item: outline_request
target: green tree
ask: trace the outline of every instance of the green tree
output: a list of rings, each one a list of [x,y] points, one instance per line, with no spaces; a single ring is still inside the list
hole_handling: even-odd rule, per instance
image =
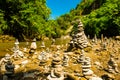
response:
[[[120,5],[118,0],[113,0],[115,1],[110,0],[106,0],[106,2],[99,8],[93,11],[89,14],[83,17],[82,18],[83,21],[85,25],[85,31],[86,33],[91,35],[93,38],[94,34],[95,34],[99,36],[101,35],[99,34],[104,34],[104,36],[109,36],[107,37],[113,36],[120,35],[120,28],[119,21],[120,23],[119,17],[120,19],[120,13],[119,15],[120,11],[119,6]]]
[[[15,36],[15,37],[20,39],[27,38],[31,38],[36,37],[40,35],[44,35],[45,33],[44,29],[45,24],[49,17],[50,11],[50,10],[46,5],[46,0],[1,0],[0,3],[0,9],[2,12],[4,18],[3,21],[5,21],[7,23],[7,27],[8,28],[4,29],[4,34],[9,34]]]

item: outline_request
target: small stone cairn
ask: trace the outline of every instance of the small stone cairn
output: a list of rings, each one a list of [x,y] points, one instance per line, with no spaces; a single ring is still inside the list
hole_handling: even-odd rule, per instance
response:
[[[32,41],[29,52],[30,54],[34,54],[37,48],[36,39],[35,37]]]
[[[88,80],[103,80],[101,78],[97,77],[94,73],[90,68],[91,68],[91,59],[89,57],[85,57],[85,58],[82,64],[82,72],[84,77]]]
[[[88,76],[92,77],[91,76],[93,75],[93,71],[89,68],[91,68],[91,61],[89,57],[85,57],[85,58],[82,64],[82,72],[85,77]]]
[[[84,54],[84,50],[81,50],[81,53],[78,59],[78,63],[83,63],[85,58]]]
[[[114,59],[113,56],[110,56],[110,60],[108,62],[108,71],[109,73],[113,73],[114,74],[119,73],[119,71],[117,67],[118,67],[118,65]]]
[[[69,66],[69,62],[68,64],[69,61],[69,58],[67,54],[64,54],[63,59],[63,66]]]
[[[19,42],[17,38],[15,42],[14,45],[15,43],[14,50],[15,51],[19,50]]]
[[[49,55],[45,50],[45,44],[46,43],[42,42],[40,47],[41,47],[42,50],[39,55],[38,58],[40,61],[40,65],[39,63],[40,66],[44,66],[44,68],[48,60],[48,55]]]
[[[5,64],[11,59],[11,58],[10,54],[7,53],[4,58],[3,57],[0,61],[0,65]]]
[[[100,47],[101,51],[103,50],[107,51],[108,47],[110,44],[108,43],[111,43],[111,40],[106,37],[103,36],[103,34],[101,34],[101,44],[100,42],[101,49]]]
[[[70,42],[70,47],[75,48],[77,48],[82,49],[87,47],[88,45],[88,41],[86,35],[84,33],[83,25],[81,21],[79,21],[79,23],[77,27],[77,30],[72,37],[72,40]]]
[[[21,50],[20,52],[19,46],[19,42],[17,38],[14,44],[15,44],[15,45],[13,49],[13,53],[14,52],[12,56],[14,59],[19,59],[24,57],[24,54]]]
[[[97,45],[98,40],[96,35],[95,33],[94,37],[91,42],[93,48],[96,44]]]
[[[14,68],[15,68],[14,64],[11,64],[13,63],[9,60],[5,65],[5,67],[6,71],[4,77],[3,75],[3,80],[12,80],[13,77],[14,79]]]
[[[38,65],[42,66],[45,66],[48,60],[48,56],[46,52],[44,51],[42,51],[38,57],[39,61],[40,59],[40,64]]]
[[[6,57],[3,57],[0,61],[0,71],[3,71],[4,73],[5,69],[5,66],[7,63],[11,58],[10,54],[7,53],[5,56]]]
[[[94,37],[95,43],[96,45],[98,41],[98,40],[96,35],[96,33]]]
[[[57,54],[54,54],[52,62],[52,67],[50,75],[48,75],[47,79],[50,80],[64,80],[64,77],[62,64],[62,60],[59,55],[60,54],[55,53]]]

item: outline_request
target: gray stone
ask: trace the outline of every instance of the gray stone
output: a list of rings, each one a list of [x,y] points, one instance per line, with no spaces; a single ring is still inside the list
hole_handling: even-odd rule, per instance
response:
[[[101,63],[96,61],[95,63],[94,61],[94,66],[95,64],[98,69],[103,69],[103,67]]]
[[[12,50],[13,52],[17,52],[15,51],[19,50],[19,42],[17,38],[14,44],[15,44],[15,45]]]
[[[37,48],[36,39],[34,38],[31,44],[30,49],[32,49],[36,50]]]
[[[70,42],[70,46],[74,48],[74,47],[77,48],[83,49],[84,48],[88,46],[88,41],[86,35],[84,33],[83,25],[81,21],[80,21],[77,27],[77,29],[78,27],[77,32],[76,31],[72,37],[72,40]]]
[[[11,58],[10,54],[7,53],[4,58],[3,57],[0,61],[0,65],[5,64],[11,59]]]
[[[42,48],[45,48],[45,44],[43,40],[40,47]]]
[[[48,60],[48,54],[44,51],[43,51],[39,54],[38,58],[40,61],[39,65],[41,66],[45,66]]]
[[[88,80],[104,80],[98,77],[93,77]]]
[[[84,50],[81,50],[81,53],[78,59],[79,64],[80,63],[83,63],[85,59],[84,52]]]
[[[22,51],[18,50],[17,50],[13,53],[12,57],[15,59],[19,59],[24,57],[24,53]]]
[[[69,63],[69,58],[67,54],[64,54],[63,61],[63,66],[68,66],[69,65],[68,61]]]
[[[108,72],[113,73],[119,73],[118,66],[118,65],[112,56],[111,58],[110,56],[110,60],[108,62]]]
[[[91,61],[89,57],[85,57],[85,58],[82,64],[82,72],[84,76],[92,76],[93,75],[93,71],[89,68],[91,68],[91,64],[90,61]]]
[[[61,59],[59,54],[55,53],[57,54],[54,54],[52,62],[52,67],[50,75],[48,75],[47,79],[50,80],[64,80],[64,77],[63,68],[61,64],[62,64],[61,61],[63,59]]]

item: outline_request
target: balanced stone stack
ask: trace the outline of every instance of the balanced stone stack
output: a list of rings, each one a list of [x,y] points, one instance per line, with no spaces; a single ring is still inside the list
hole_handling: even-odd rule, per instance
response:
[[[36,49],[37,49],[36,38],[34,38],[31,44],[29,53],[31,54],[35,53]]]
[[[48,54],[44,51],[42,51],[38,57],[39,61],[40,59],[40,64],[38,65],[42,66],[45,66],[48,60],[48,55],[47,57]]]
[[[111,58],[110,56],[110,60],[108,62],[108,72],[115,74],[113,73],[119,73],[119,71],[117,67],[118,67],[118,65],[112,56]]]
[[[82,65],[82,70],[83,76],[84,76],[89,79],[92,77],[93,73],[94,72],[90,69],[91,67],[91,61],[89,57],[86,57]]]
[[[13,51],[14,52],[12,56],[12,58],[17,59],[23,58],[24,56],[24,54],[21,50],[20,52],[19,46],[19,42],[17,38],[14,44],[15,44]]]
[[[82,64],[82,72],[84,77],[88,80],[102,80],[102,79],[95,75],[93,71],[89,68],[91,68],[91,61],[89,57],[85,57],[85,58]]]
[[[0,61],[0,65],[5,64],[11,59],[11,58],[10,54],[7,53],[4,58],[3,57]]]
[[[48,75],[47,79],[50,80],[64,80],[63,68],[61,64],[62,59],[60,58],[59,54],[55,54],[53,57],[52,63],[52,67],[50,75]]]
[[[13,47],[13,53],[14,51],[13,57],[17,57],[18,53],[17,53],[19,50],[19,42],[17,38],[14,44],[16,45]]]
[[[92,47],[96,45],[97,45],[97,41],[98,43],[96,33],[95,35],[91,42],[92,46]]]
[[[83,63],[85,58],[84,54],[84,50],[81,50],[81,53],[77,61],[79,62],[77,63]]]
[[[107,38],[106,38],[102,41],[104,42],[100,41],[102,42],[101,45],[101,49],[103,50],[107,50]]]
[[[17,38],[15,42],[14,44],[15,44],[14,48],[14,52],[18,50],[19,50],[19,42]]]
[[[30,48],[36,50],[37,49],[36,38],[34,38],[31,44]]]
[[[5,71],[5,66],[7,63],[11,58],[10,54],[6,54],[5,57],[3,57],[0,61],[0,70],[1,72],[5,72],[6,70]]]
[[[60,53],[57,53],[53,55],[52,66],[54,68],[57,66],[61,66],[62,62],[62,58],[60,57]]]
[[[69,58],[67,54],[64,54],[63,61],[63,66],[68,66],[69,65],[68,61],[69,63]]]
[[[83,25],[81,21],[79,21],[79,23],[77,27],[77,30],[72,37],[72,40],[70,42],[70,46],[74,48],[74,47],[77,48],[83,49],[88,46],[88,41],[86,35],[84,33]]]
[[[11,61],[8,61],[6,65],[5,66],[6,71],[4,77],[3,75],[3,80],[12,80],[14,73],[14,67],[15,69],[14,63],[13,65]]]
[[[95,43],[96,45],[98,41],[97,38],[96,33],[94,37]]]

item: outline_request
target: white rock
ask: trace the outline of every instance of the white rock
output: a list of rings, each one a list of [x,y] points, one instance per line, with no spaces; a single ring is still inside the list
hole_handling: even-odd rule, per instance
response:
[[[93,77],[90,79],[88,80],[104,80],[98,77]]]
[[[26,65],[28,62],[28,60],[23,61],[22,62],[21,61],[22,65]]]

